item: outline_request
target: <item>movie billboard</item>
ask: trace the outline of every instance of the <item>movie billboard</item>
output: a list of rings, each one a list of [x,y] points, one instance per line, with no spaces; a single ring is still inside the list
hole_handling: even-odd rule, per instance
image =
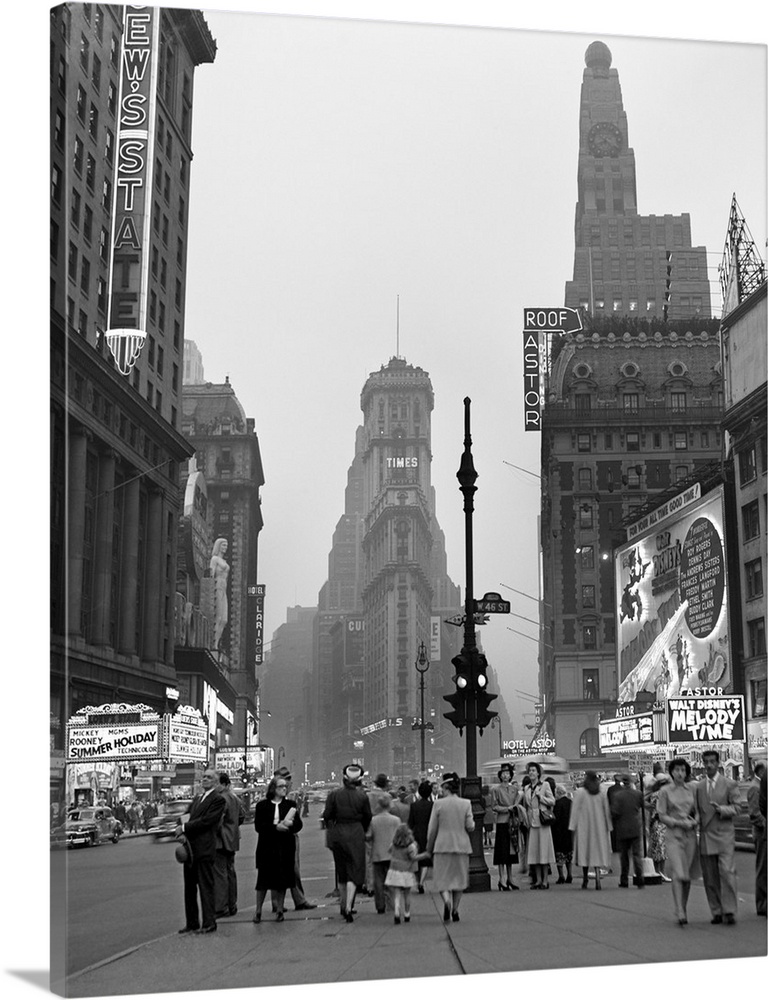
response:
[[[656,511],[628,530],[629,541],[615,552],[615,577],[619,703],[633,702],[640,691],[649,691],[660,701],[681,694],[684,689],[717,687],[728,693],[733,682],[727,617],[728,594],[724,530],[723,489],[721,485],[701,498],[698,487],[680,495]]]

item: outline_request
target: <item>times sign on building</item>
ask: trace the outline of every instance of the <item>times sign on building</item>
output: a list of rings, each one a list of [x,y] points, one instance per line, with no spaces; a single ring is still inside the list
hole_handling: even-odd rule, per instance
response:
[[[639,692],[648,691],[660,702],[679,695],[688,688],[719,687],[727,693],[732,684],[732,676],[728,614],[723,487],[719,487],[702,497],[697,484],[628,529],[628,542],[615,552],[616,628],[620,703],[634,702]]]

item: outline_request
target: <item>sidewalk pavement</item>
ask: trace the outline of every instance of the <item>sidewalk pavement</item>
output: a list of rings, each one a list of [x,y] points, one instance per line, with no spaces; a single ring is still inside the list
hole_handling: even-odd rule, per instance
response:
[[[689,924],[680,928],[673,916],[670,885],[620,889],[615,876],[603,878],[603,890],[581,890],[579,878],[570,885],[552,886],[549,891],[497,892],[466,893],[461,902],[459,922],[443,923],[441,898],[438,893],[411,894],[411,923],[394,925],[392,913],[377,915],[370,897],[358,897],[354,923],[342,921],[336,900],[320,899],[317,910],[294,912],[289,901],[284,923],[276,923],[267,900],[259,926],[252,923],[253,906],[218,922],[218,932],[208,935],[179,935],[176,931],[111,958],[68,978],[68,996],[81,997],[340,982],[509,971],[570,968],[688,960],[758,957],[766,956],[766,918],[756,916],[754,894],[740,891],[737,924],[712,926],[701,880],[693,884],[688,910]]]

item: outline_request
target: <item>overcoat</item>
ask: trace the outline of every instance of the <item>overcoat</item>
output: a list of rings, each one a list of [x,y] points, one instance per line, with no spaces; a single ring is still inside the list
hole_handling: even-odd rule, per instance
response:
[[[194,859],[200,861],[205,859],[214,860],[216,849],[216,831],[225,808],[225,801],[219,792],[214,789],[204,799],[202,794],[197,795],[191,804],[189,818],[184,827],[184,834],[189,842]]]
[[[254,824],[259,837],[256,850],[257,889],[272,889],[281,890],[295,887],[295,869],[296,835],[302,828],[303,824],[296,803],[292,800],[286,798],[279,803],[278,810],[281,821],[292,807],[296,810],[291,829],[283,831],[277,830],[274,820],[275,800],[262,799],[256,804]]]
[[[451,795],[439,799],[435,802],[429,819],[426,850],[431,854],[443,853],[472,854],[472,848],[469,835],[475,828],[472,816],[471,801],[456,795]]]
[[[611,854],[610,835],[612,824],[606,793],[601,790],[596,794],[591,794],[587,789],[582,787],[575,792],[569,825],[569,829],[573,832],[574,864],[578,867],[609,867]]]

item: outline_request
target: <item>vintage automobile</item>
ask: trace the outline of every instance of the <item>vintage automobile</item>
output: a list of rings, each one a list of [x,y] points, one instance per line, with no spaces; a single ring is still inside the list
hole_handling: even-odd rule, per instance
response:
[[[122,825],[114,816],[111,809],[105,806],[88,806],[74,809],[69,812],[65,823],[53,831],[53,841],[69,848],[96,846],[106,841],[117,844],[122,833]]]
[[[735,844],[738,849],[740,847],[749,850],[755,851],[755,843],[753,833],[753,827],[748,814],[747,794],[750,783],[749,781],[739,781],[739,811],[734,819]]]
[[[150,818],[148,831],[156,841],[168,838],[175,838],[176,832],[182,816],[189,811],[192,803],[192,799],[179,799],[170,801],[166,804],[164,814]]]

